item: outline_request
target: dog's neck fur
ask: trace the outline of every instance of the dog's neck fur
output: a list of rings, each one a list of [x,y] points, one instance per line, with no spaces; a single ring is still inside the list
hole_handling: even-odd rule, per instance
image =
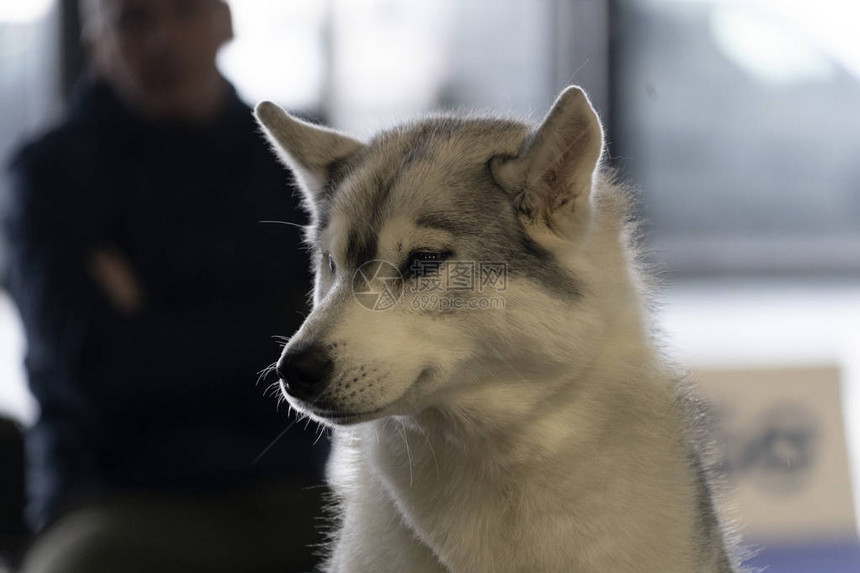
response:
[[[680,488],[672,490],[670,475],[685,474],[677,450],[686,446],[666,437],[679,435],[678,420],[672,411],[671,380],[648,336],[645,302],[620,307],[639,311],[619,315],[618,306],[603,308],[604,338],[614,343],[602,345],[577,377],[560,368],[538,379],[506,368],[504,357],[483,369],[484,374],[498,376],[491,385],[473,384],[464,378],[463,390],[443,406],[428,408],[414,415],[375,421],[348,431],[369,460],[406,522],[452,571],[492,570],[487,564],[496,563],[504,570],[506,540],[490,534],[469,537],[488,540],[483,552],[458,544],[457,539],[479,529],[491,530],[493,525],[482,521],[488,507],[501,508],[514,524],[499,530],[533,536],[536,570],[577,570],[573,561],[538,564],[543,556],[559,554],[558,550],[540,551],[547,544],[564,544],[577,537],[582,546],[564,559],[583,558],[590,543],[595,559],[587,570],[635,571],[635,553],[646,550],[647,541],[628,543],[632,553],[597,557],[610,536],[642,537],[642,532],[627,530],[623,500],[643,494],[631,476],[645,483],[661,483],[672,511],[677,511]],[[596,208],[589,233],[615,233],[617,250],[604,251],[592,265],[627,265],[629,255],[618,214]],[[578,512],[569,516],[569,529],[517,527],[516,523],[539,523],[542,514],[557,512],[558,499],[571,499]],[[618,300],[618,296],[639,298],[638,276],[624,273],[624,284],[594,284],[604,301]],[[654,527],[688,528],[689,515],[674,515],[664,521],[655,518]],[[633,441],[652,454],[648,459],[625,459]],[[555,476],[555,468],[570,467],[570,460],[580,460],[578,476]],[[662,572],[693,570],[676,560],[666,561]],[[677,547],[668,552],[674,555],[692,553],[692,539],[689,547]],[[532,392],[528,385],[539,384],[553,388],[553,392]],[[614,477],[600,485],[601,496],[592,500],[596,480]],[[606,510],[607,499],[616,499],[618,514]],[[609,272],[602,275],[618,277],[619,273]],[[668,538],[684,540],[679,533]],[[616,468],[607,473],[605,465]]]

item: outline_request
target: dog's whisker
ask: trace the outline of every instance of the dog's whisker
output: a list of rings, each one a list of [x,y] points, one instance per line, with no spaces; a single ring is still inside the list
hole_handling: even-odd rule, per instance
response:
[[[407,456],[407,460],[409,471],[409,484],[411,488],[413,484],[413,460],[406,433],[406,429],[402,422],[399,425],[399,432],[402,437],[404,441]]]
[[[293,421],[284,428],[278,436],[271,441],[250,464],[252,466],[256,464],[263,456],[270,451],[281,438],[295,425],[297,421]]]
[[[316,445],[325,432],[325,425],[320,423],[318,425],[319,431],[312,445]]]
[[[276,362],[274,362],[268,366],[260,371],[258,373],[257,380],[256,378],[255,386],[257,385],[276,370]]]
[[[440,482],[440,473],[437,456],[432,444],[429,439],[427,431],[423,428],[420,428],[419,430],[425,441],[430,451],[434,461],[435,470],[436,474],[436,480]]]
[[[308,226],[292,222],[276,220],[261,220],[257,223],[264,224],[277,224],[290,226],[298,228],[302,230],[306,230]]]

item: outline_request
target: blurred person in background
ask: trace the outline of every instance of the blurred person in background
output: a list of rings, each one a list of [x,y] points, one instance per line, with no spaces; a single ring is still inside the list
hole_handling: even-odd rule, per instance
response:
[[[258,131],[251,112],[216,68],[216,53],[233,36],[229,6],[221,0],[83,0],[84,39],[93,64],[60,124],[19,151],[10,162],[11,192],[4,200],[2,223],[10,257],[5,282],[21,313],[28,342],[25,369],[42,414],[26,436],[29,521],[39,533],[23,561],[24,573],[131,571],[307,571],[313,567],[320,499],[326,440],[314,446],[315,434],[295,426],[255,382],[257,373],[278,354],[272,334],[291,334],[301,323],[309,282],[294,226],[261,224],[262,220],[299,221],[289,174],[276,162]]]

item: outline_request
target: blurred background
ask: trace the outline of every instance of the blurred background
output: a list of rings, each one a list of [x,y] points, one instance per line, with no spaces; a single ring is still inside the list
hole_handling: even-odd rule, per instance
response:
[[[762,548],[754,562],[775,573],[860,571],[857,493],[860,489],[860,33],[860,3],[851,0],[307,0],[230,0],[237,38],[220,54],[220,67],[248,103],[268,99],[361,136],[415,113],[441,108],[489,109],[539,119],[562,87],[575,82],[587,90],[607,126],[609,163],[637,187],[646,245],[663,284],[658,313],[669,354],[697,377],[716,404],[721,466],[726,471],[738,522],[748,540]],[[83,66],[76,0],[0,0],[0,157],[58,116]],[[0,412],[26,427],[39,416],[22,373],[23,336],[14,307],[0,290]],[[21,534],[14,493],[21,487],[20,450],[6,437],[0,465],[2,494],[0,544],[11,544]]]

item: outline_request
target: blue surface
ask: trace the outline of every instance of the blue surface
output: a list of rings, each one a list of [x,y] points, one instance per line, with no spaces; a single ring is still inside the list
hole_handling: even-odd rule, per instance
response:
[[[780,546],[768,546],[762,547],[757,555],[746,563],[751,566],[763,568],[766,573],[860,573],[860,544],[854,543],[831,543],[827,544]]]

